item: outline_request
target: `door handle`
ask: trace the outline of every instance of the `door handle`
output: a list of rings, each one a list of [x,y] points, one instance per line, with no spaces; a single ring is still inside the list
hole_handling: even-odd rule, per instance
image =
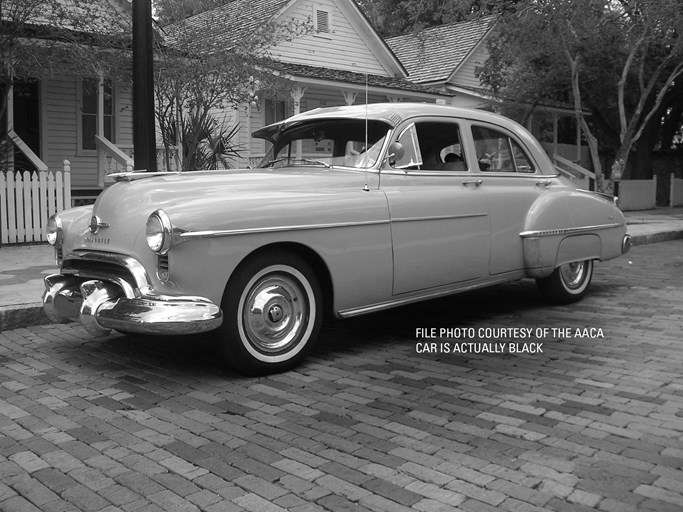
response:
[[[483,184],[483,180],[479,179],[477,180],[465,181],[461,184],[466,187],[471,185],[475,187],[478,187]]]
[[[544,180],[536,182],[536,186],[543,187],[547,187],[551,185],[553,181],[549,180]]]

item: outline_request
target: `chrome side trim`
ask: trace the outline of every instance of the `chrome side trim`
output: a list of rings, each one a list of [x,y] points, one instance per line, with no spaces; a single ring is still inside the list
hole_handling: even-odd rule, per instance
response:
[[[478,281],[468,285],[454,285],[424,293],[407,297],[399,298],[383,302],[357,308],[352,308],[344,310],[340,310],[337,315],[341,318],[348,318],[392,308],[413,303],[447,296],[507,282],[524,277],[525,273],[522,271],[515,271],[493,279],[487,279]]]
[[[450,215],[434,216],[412,217],[407,217],[395,218],[391,219],[391,223],[412,222],[432,221],[441,220],[449,220],[467,218],[484,217],[488,216],[488,213],[475,213],[473,214],[464,214]]]
[[[252,234],[312,230],[350,227],[389,224],[390,220],[383,220],[356,222],[324,223],[320,224],[300,225],[272,226],[274,227],[219,230],[195,231],[187,231],[176,236],[179,241],[194,239]]]
[[[613,223],[609,224],[605,224],[580,227],[543,230],[525,231],[520,233],[520,237],[524,238],[533,237],[539,237],[563,235],[592,232],[600,230],[611,229],[621,227],[625,227],[625,223]]]

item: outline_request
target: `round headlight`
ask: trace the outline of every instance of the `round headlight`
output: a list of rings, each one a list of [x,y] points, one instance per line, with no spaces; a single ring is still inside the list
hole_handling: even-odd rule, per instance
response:
[[[146,240],[148,245],[153,252],[163,255],[167,253],[170,248],[172,240],[172,226],[168,215],[162,210],[157,210],[150,215],[146,224]]]
[[[60,216],[54,213],[48,220],[46,230],[46,237],[49,244],[53,246],[57,246],[61,245],[63,237],[62,222]]]

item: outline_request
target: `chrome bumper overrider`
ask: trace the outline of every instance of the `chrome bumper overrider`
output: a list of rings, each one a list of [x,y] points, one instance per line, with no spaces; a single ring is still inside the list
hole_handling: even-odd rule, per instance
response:
[[[45,292],[43,298],[43,306],[46,314],[53,322],[80,321],[89,333],[96,335],[106,335],[113,329],[127,332],[153,334],[186,334],[203,332],[215,329],[222,324],[222,313],[218,306],[206,298],[191,296],[167,296],[148,294],[132,297],[126,296],[123,289],[116,283],[98,279],[86,279],[73,275],[54,274],[45,278]]]

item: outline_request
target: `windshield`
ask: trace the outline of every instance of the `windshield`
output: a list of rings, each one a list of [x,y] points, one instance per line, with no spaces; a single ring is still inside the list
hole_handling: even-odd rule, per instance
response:
[[[384,122],[361,119],[321,119],[294,126],[278,134],[272,146],[268,151],[258,167],[263,168],[277,168],[306,165],[315,165],[324,167],[341,166],[356,168],[365,168],[374,166],[378,160],[389,130],[390,126]]]

